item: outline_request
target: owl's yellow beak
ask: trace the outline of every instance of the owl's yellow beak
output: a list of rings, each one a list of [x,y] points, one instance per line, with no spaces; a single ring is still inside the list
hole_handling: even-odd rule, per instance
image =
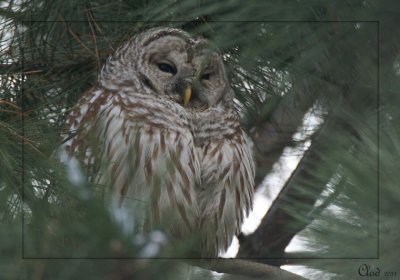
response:
[[[183,99],[183,105],[186,106],[187,106],[190,100],[192,95],[192,91],[191,86],[189,86],[184,90]]]

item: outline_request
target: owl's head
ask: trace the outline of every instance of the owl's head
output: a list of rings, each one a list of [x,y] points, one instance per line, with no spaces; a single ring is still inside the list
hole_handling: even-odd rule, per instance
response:
[[[169,28],[156,28],[136,35],[133,39],[121,47],[108,62],[108,71],[106,66],[103,71],[115,74],[123,72],[124,79],[130,79],[142,91],[174,100],[189,110],[202,111],[215,105],[220,102],[230,104],[233,98],[221,56],[218,52],[211,49],[206,39],[200,37],[194,38],[182,30]],[[111,68],[119,68],[119,70]]]

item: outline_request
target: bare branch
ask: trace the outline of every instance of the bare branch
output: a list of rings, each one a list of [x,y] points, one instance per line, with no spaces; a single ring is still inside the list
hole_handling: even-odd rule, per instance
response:
[[[264,217],[261,224],[255,232],[247,236],[239,236],[240,246],[238,256],[242,258],[270,258],[261,261],[275,265],[283,265],[279,259],[283,257],[284,251],[287,246],[295,235],[307,226],[314,216],[307,215],[314,209],[314,205],[320,194],[325,188],[327,182],[323,180],[331,176],[325,176],[322,179],[312,174],[321,161],[321,154],[326,149],[324,141],[326,135],[333,131],[338,131],[336,122],[326,120],[324,124],[314,138],[312,146],[308,149],[301,161]],[[291,211],[292,201],[301,202],[302,207],[298,207],[295,211]],[[331,166],[331,171],[332,175],[336,166]],[[303,193],[305,188],[308,193]],[[303,185],[303,189],[298,187]],[[308,216],[308,220],[303,218]]]
[[[261,277],[264,279],[272,278],[275,279],[278,275],[280,279],[288,279],[293,280],[306,279],[298,275],[276,267],[251,261],[239,259],[228,259],[218,258],[220,259],[196,260],[187,260],[186,262],[192,265],[200,267],[206,269],[215,271],[220,273],[224,273],[247,276],[252,277]]]
[[[251,136],[255,146],[255,157],[257,165],[256,184],[257,186],[271,170],[273,165],[281,156],[284,148],[288,146],[293,146],[294,142],[292,138],[293,135],[302,124],[304,116],[316,102],[318,95],[311,95],[308,89],[309,85],[303,81],[294,87],[296,90],[293,89],[283,97],[281,101],[262,124],[253,132]]]

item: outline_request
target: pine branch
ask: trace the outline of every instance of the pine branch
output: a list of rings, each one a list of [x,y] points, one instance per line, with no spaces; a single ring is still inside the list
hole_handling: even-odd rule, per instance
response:
[[[226,273],[230,274],[246,276],[251,277],[263,277],[263,279],[273,278],[274,280],[278,275],[280,279],[286,279],[293,280],[306,279],[298,275],[276,267],[264,264],[257,263],[252,261],[237,259],[226,259],[218,258],[220,259],[196,260],[187,260],[186,262],[192,265],[200,267],[206,269],[215,271],[221,273]]]
[[[281,101],[273,110],[264,121],[251,135],[253,141],[255,145],[255,158],[257,166],[256,185],[259,185],[266,175],[272,170],[272,166],[276,163],[282,154],[284,148],[294,146],[295,142],[293,136],[302,124],[305,114],[318,102],[323,98],[321,91],[322,87],[326,91],[340,91],[342,89],[341,85],[326,80],[326,76],[320,66],[326,64],[327,57],[322,56],[321,58],[311,65],[306,80],[304,77],[294,74],[293,83],[291,90],[285,94]]]
[[[261,224],[255,232],[247,236],[239,236],[240,245],[238,257],[243,258],[268,258],[261,261],[279,266],[282,265],[281,261],[272,258],[282,258],[285,249],[295,235],[307,226],[315,217],[315,215],[308,216],[314,209],[314,205],[321,193],[325,188],[326,184],[331,176],[326,176],[326,181],[313,175],[313,173],[321,162],[321,156],[326,148],[324,144],[326,137],[333,131],[338,132],[337,127],[337,123],[333,120],[327,120],[314,137],[313,144],[307,151],[267,213],[262,220]],[[302,207],[297,207],[295,212],[289,210],[294,201]],[[329,171],[332,175],[335,169]],[[309,217],[306,219],[298,217]],[[306,194],[303,189],[307,190]]]
[[[44,75],[54,72],[60,73],[63,72],[69,72],[73,70],[82,71],[87,68],[94,66],[95,60],[90,58],[77,62],[71,63],[69,64],[61,65],[41,64],[37,64],[26,62],[22,66],[21,63],[0,64],[0,75]],[[105,61],[104,57],[101,61]]]
[[[265,122],[252,133],[252,139],[255,145],[255,159],[257,164],[256,185],[258,185],[271,170],[274,163],[275,164],[282,154],[285,147],[294,145],[292,137],[301,125],[303,121],[303,117],[316,101],[317,96],[311,96],[306,94],[306,85],[303,83],[296,92],[289,92],[276,107]],[[295,98],[292,97],[294,93]]]
[[[322,257],[311,252],[297,252],[295,253],[285,253],[282,258],[278,259],[279,265],[299,265],[303,266],[308,264],[306,263],[312,263],[316,261],[314,260],[318,260],[322,259],[325,263],[329,261],[334,262],[338,260],[332,259],[328,259],[320,258]]]

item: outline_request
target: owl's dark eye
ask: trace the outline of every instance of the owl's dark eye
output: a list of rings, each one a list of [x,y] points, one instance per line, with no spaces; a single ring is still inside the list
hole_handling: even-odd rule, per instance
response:
[[[164,72],[169,73],[173,75],[175,75],[177,72],[175,68],[171,65],[166,63],[159,63],[158,66],[159,69]]]
[[[211,73],[210,75],[210,73],[206,73],[201,76],[201,80],[209,80],[210,78]]]

